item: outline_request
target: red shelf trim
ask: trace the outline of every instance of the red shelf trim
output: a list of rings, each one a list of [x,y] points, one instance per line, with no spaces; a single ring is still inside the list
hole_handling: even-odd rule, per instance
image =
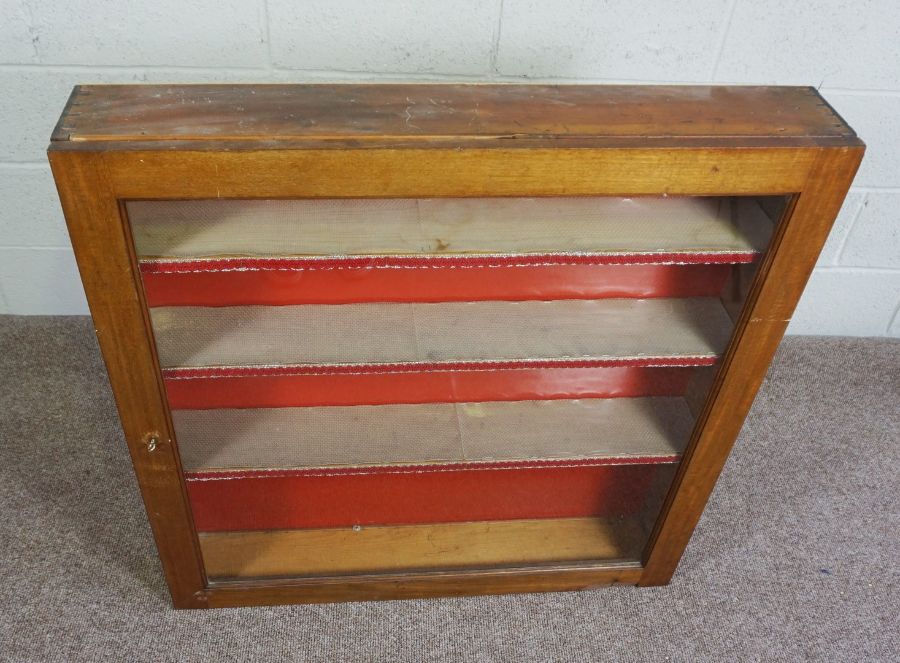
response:
[[[651,368],[662,367],[694,367],[714,365],[719,358],[714,355],[697,355],[693,356],[678,356],[596,359],[571,359],[457,362],[423,362],[376,364],[347,364],[186,367],[173,367],[161,369],[165,380],[179,380],[307,375],[360,375],[400,373],[453,372],[571,368],[598,368],[631,367]]]
[[[735,264],[752,262],[759,256],[758,252],[618,252],[594,254],[549,254],[442,256],[376,256],[305,258],[291,257],[257,257],[170,259],[141,259],[139,268],[143,274],[210,273],[241,271],[302,271],[360,269],[450,269],[487,267],[492,268],[580,265],[677,265],[700,264]]]
[[[616,457],[573,459],[514,460],[508,461],[476,461],[424,464],[369,466],[349,466],[316,468],[213,470],[184,472],[187,482],[256,479],[326,477],[410,474],[423,474],[476,471],[551,469],[666,464],[679,462],[680,454]]]

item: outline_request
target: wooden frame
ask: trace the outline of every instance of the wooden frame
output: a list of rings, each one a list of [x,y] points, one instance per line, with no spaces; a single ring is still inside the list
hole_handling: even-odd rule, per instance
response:
[[[229,96],[246,98],[250,86],[200,86],[174,89],[191,98],[216,93],[219,124],[206,131],[203,115],[180,115],[175,106],[154,106],[146,87],[76,88],[48,152],[127,442],[175,607],[190,608],[580,589],[609,584],[661,585],[669,582],[724,464],[862,158],[864,145],[812,89],[800,88],[717,88],[542,88],[523,86],[295,86],[279,89],[298,99],[352,88],[370,99],[405,97],[423,101],[436,94],[480,101],[502,119],[503,99],[531,89],[538,97],[570,94],[574,106],[592,100],[622,100],[625,110],[612,103],[596,109],[593,126],[566,127],[565,106],[541,110],[533,125],[512,135],[489,123],[474,132],[453,124],[436,136],[431,125],[403,126],[403,107],[365,136],[305,132],[269,99],[239,109]],[[755,280],[641,564],[570,564],[477,571],[448,571],[219,584],[207,582],[191,512],[124,207],[127,199],[226,198],[611,195],[789,194],[790,201]],[[131,102],[131,121],[105,112],[96,101]],[[238,128],[241,117],[276,117],[266,126],[257,121],[248,131]],[[541,121],[554,125],[549,132],[538,130]]]

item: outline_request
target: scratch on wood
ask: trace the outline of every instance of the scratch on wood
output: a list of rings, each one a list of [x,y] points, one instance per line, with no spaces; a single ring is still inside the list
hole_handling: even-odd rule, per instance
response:
[[[406,100],[409,105],[406,108],[404,112],[405,116],[405,124],[410,127],[416,129],[421,129],[411,122],[412,116],[410,110],[415,104],[408,96]]]

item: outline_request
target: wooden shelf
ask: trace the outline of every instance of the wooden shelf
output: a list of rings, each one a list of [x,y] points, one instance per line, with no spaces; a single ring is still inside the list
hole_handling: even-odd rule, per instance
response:
[[[648,533],[636,519],[573,518],[436,524],[407,526],[213,533],[200,534],[200,543],[208,576],[217,580],[275,576],[299,576],[400,571],[408,569],[439,569],[537,564],[548,562],[603,560],[636,560]]]
[[[732,323],[719,300],[710,298],[631,300],[627,299],[425,304],[367,304],[264,307],[163,307],[150,310],[161,366],[166,367],[327,364],[370,364],[466,362],[653,357],[709,358],[719,356],[728,341]]]
[[[383,199],[134,201],[128,204],[149,306],[201,306],[335,304],[362,302],[422,302],[719,296],[733,264],[753,262],[764,248],[772,229],[763,198],[587,198]]]
[[[401,405],[218,410],[185,410],[172,412],[183,463],[187,471],[235,468],[296,468],[474,462],[599,458],[659,458],[674,461],[684,448],[694,420],[683,398],[638,398]]]
[[[139,257],[144,258],[190,259],[230,256],[351,256],[408,255],[417,256],[627,253],[757,254],[765,248],[768,236],[765,213],[751,201],[740,209],[732,198],[579,198],[378,199],[133,201],[126,204]]]

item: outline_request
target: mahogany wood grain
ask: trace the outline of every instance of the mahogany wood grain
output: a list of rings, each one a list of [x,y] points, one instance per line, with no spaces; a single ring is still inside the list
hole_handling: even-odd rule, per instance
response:
[[[648,533],[641,531],[636,518],[577,518],[488,521],[352,528],[273,530],[200,534],[200,542],[210,579],[391,572],[420,569],[481,568],[499,566],[519,566],[547,562],[564,563],[587,560],[632,560],[639,554]]]
[[[552,143],[563,137],[647,136],[802,137],[846,137],[852,133],[813,88],[732,86],[602,86],[403,84],[216,85],[85,86],[77,87],[66,113],[54,133],[54,140],[86,141],[195,140],[224,140],[355,139],[411,138],[422,141],[469,136],[486,139],[535,136]]]
[[[103,153],[116,192],[121,198],[162,199],[182,198],[405,197],[473,196],[654,195],[737,195],[790,194],[803,188],[807,172],[816,158],[817,148],[742,149],[624,148],[552,148],[538,149],[482,148],[374,149],[320,150],[309,149],[214,151],[193,150],[179,145],[177,151],[110,151]]]
[[[829,231],[862,158],[861,147],[823,149],[808,176],[807,183],[793,204],[788,206],[758,273],[726,354],[721,363],[704,410],[700,416],[647,550],[641,585],[658,585],[668,583],[696,525],[747,415]]]
[[[535,592],[550,592],[588,590],[613,585],[636,585],[641,575],[641,566],[635,563],[600,563],[596,564],[569,564],[415,573],[364,575],[301,579],[211,583],[208,589],[198,595],[199,607],[216,608],[347,601],[405,599]]]
[[[812,88],[526,86],[93,86],[77,88],[54,133],[50,159],[125,434],[174,603],[179,608],[581,589],[615,582],[654,585],[669,581],[726,459],[860,161],[864,145]],[[791,195],[793,199],[762,262],[672,488],[640,565],[557,564],[536,566],[243,582],[225,585],[207,582],[186,492],[124,208],[127,199],[224,198],[637,195]]]
[[[122,426],[174,603],[178,607],[191,607],[197,602],[195,595],[205,584],[201,558],[188,505],[183,475],[166,403],[131,239],[99,154],[85,155],[53,153],[51,163],[101,350],[115,398]]]

